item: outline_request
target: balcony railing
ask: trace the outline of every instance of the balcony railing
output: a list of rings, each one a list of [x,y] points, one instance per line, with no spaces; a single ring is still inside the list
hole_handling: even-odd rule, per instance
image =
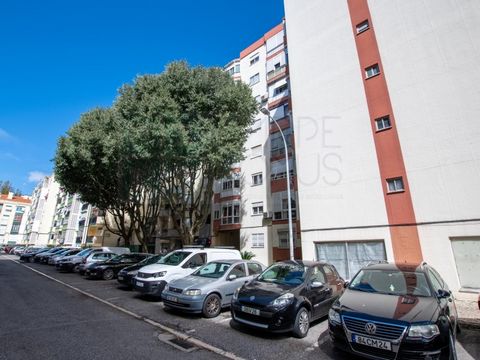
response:
[[[270,71],[267,74],[267,81],[280,75],[282,75],[286,73],[287,66],[285,65],[280,66],[280,67]]]

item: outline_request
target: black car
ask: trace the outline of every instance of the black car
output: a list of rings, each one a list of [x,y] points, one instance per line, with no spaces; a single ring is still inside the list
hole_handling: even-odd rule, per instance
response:
[[[457,312],[452,295],[445,282],[431,266],[424,263],[420,265],[396,264],[377,264],[365,267],[359,271],[348,286],[344,294],[333,305],[329,313],[329,331],[335,347],[372,359],[455,359],[455,341],[457,326]]]
[[[134,278],[137,274],[139,269],[145,266],[157,263],[161,258],[166,255],[159,254],[148,257],[137,264],[126,267],[119,271],[117,275],[117,281],[121,284],[131,288],[133,287]]]
[[[53,248],[46,252],[39,254],[35,255],[34,260],[34,262],[45,263],[43,264],[48,264],[48,260],[50,256],[53,256],[65,250],[66,249],[62,248],[58,247],[59,248]]]
[[[271,266],[255,279],[244,285],[234,293],[231,306],[232,319],[237,323],[274,332],[287,332],[292,331],[295,336],[301,338],[306,336],[310,326],[310,322],[327,315],[332,303],[337,300],[344,290],[344,282],[332,265],[323,262],[303,261],[281,261]]]
[[[52,248],[39,248],[41,249],[37,249],[30,251],[28,250],[21,254],[19,260],[25,262],[31,262],[32,259],[38,254],[49,251]]]
[[[145,253],[131,253],[127,254],[123,254],[115,257],[107,261],[94,263],[86,269],[85,274],[88,278],[98,278],[106,280],[110,280],[117,276],[118,272],[124,268],[138,263],[144,260],[152,254]]]

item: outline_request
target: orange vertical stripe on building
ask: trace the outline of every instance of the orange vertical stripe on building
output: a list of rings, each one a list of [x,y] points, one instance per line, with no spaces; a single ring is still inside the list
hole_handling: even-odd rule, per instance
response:
[[[388,89],[368,5],[367,0],[347,0],[352,25],[352,29],[357,49],[370,118],[382,184],[388,220],[390,225],[407,224],[416,223],[415,215],[400,143]],[[392,245],[395,261],[400,262],[419,263],[423,260],[417,226],[391,226],[390,229]],[[386,179],[402,176],[405,191],[397,193],[388,193]],[[379,118],[389,114],[392,128],[381,132],[376,131],[375,119]],[[380,75],[365,79],[365,68],[376,64],[380,67]],[[369,22],[369,29],[357,35],[356,26],[366,20]]]

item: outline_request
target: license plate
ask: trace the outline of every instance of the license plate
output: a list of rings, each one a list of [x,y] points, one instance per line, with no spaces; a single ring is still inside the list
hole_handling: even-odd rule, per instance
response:
[[[357,335],[353,334],[352,337],[352,341],[359,344],[368,346],[380,349],[387,350],[391,351],[391,343],[387,341],[380,340],[362,336]]]
[[[137,281],[136,284],[138,287],[144,287],[144,283],[142,282]]]
[[[249,307],[243,306],[241,307],[241,311],[246,313],[259,316],[260,314],[260,310]]]
[[[178,302],[178,298],[173,296],[166,296],[166,299],[169,300],[167,301]]]
[[[123,280],[124,279],[123,276],[119,275],[118,278],[118,280]]]

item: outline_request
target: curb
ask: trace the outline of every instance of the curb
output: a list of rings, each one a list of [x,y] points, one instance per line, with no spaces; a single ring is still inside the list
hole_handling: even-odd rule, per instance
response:
[[[462,328],[474,330],[480,330],[480,319],[473,319],[459,318],[458,321],[460,328]]]

